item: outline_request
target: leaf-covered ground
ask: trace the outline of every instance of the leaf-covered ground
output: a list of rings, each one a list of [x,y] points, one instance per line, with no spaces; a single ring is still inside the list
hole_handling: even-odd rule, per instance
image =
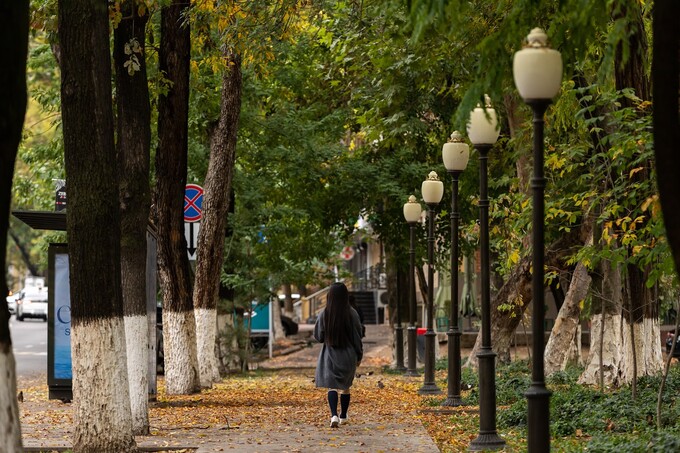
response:
[[[440,406],[446,395],[446,372],[442,370],[436,372],[436,382],[443,392],[441,396],[420,397],[417,393],[423,377],[409,378],[376,367],[361,370],[353,388],[349,423],[337,429],[330,429],[325,389],[316,389],[313,380],[314,370],[309,368],[257,371],[228,377],[211,389],[195,395],[170,396],[165,394],[163,380],[159,382],[159,398],[150,408],[151,436],[138,437],[138,444],[148,447],[200,448],[204,451],[283,452],[326,451],[379,452],[383,451],[434,452],[463,452],[478,434],[479,424],[475,373],[464,369],[463,379],[473,387],[461,394],[469,406],[453,408]],[[680,451],[680,429],[677,424],[680,413],[676,400],[680,386],[680,367],[673,367],[664,398],[663,431],[656,430],[654,418],[658,377],[640,379],[638,400],[633,401],[627,388],[600,393],[595,389],[576,384],[577,370],[550,378],[548,384],[553,393],[551,404],[552,451],[561,452],[597,451],[610,452]],[[68,446],[73,432],[70,404],[47,400],[47,385],[35,382],[22,388],[21,418],[26,446]],[[525,428],[526,402],[523,394],[528,385],[527,362],[519,362],[499,369],[496,381],[498,402],[497,419],[498,434],[507,441],[506,451],[519,452],[526,450]]]
[[[330,429],[325,390],[316,388],[313,382],[314,369],[300,369],[286,371],[263,371],[229,377],[212,388],[195,395],[170,396],[165,394],[163,383],[160,381],[158,401],[152,404],[150,411],[151,436],[137,438],[139,445],[180,448],[185,447],[200,447],[208,451],[327,451],[334,450],[375,452],[382,451],[436,452],[437,448],[421,424],[418,411],[423,399],[416,393],[420,380],[382,374],[377,369],[369,375],[367,371],[355,380],[350,411],[350,422],[337,429]],[[47,401],[47,387],[42,384],[24,388],[21,409],[25,446],[68,446],[73,432],[72,426],[71,405],[56,401]]]

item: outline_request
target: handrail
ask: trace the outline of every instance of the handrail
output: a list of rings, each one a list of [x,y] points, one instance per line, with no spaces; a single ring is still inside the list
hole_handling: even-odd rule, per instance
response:
[[[308,296],[303,296],[300,300],[302,308],[302,319],[306,320],[313,316],[317,316],[326,305],[326,296],[330,289],[330,285],[323,288]]]
[[[362,291],[382,289],[386,289],[385,269],[383,263],[379,263],[356,273],[350,281],[339,280],[345,282],[349,290]],[[308,296],[304,296],[300,298],[301,308],[301,319],[306,320],[317,315],[325,308],[326,302],[326,296],[331,286],[327,286]]]

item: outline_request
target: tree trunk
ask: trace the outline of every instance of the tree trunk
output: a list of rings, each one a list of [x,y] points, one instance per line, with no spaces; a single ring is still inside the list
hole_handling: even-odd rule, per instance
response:
[[[289,283],[283,284],[285,297],[284,302],[284,314],[292,318],[294,317],[294,307],[292,297],[292,285]]]
[[[163,320],[166,390],[168,394],[190,394],[200,390],[196,340],[196,325],[193,308],[189,265],[184,234],[183,209],[187,170],[190,44],[190,29],[184,18],[190,4],[181,0],[174,0],[172,4],[161,9],[161,39],[159,55],[159,68],[166,76],[170,83],[167,93],[158,97],[158,133],[159,143],[156,155],[156,224],[158,235],[158,255],[159,275],[163,296]]]
[[[272,320],[273,326],[274,336],[273,340],[279,340],[285,338],[285,333],[281,319],[281,304],[277,298],[272,298],[271,302],[272,304]]]
[[[635,382],[637,376],[656,374],[663,368],[658,317],[658,302],[651,299],[651,292],[646,283],[649,265],[642,269],[636,265],[627,265],[627,288],[624,318],[625,320],[623,344],[626,349],[623,376],[625,382]],[[618,44],[616,49],[615,70],[616,88],[620,90],[626,88],[633,88],[637,96],[643,100],[650,100],[650,82],[647,76],[647,65],[648,45],[641,8],[638,2],[629,1],[623,3],[615,17],[627,17],[627,31],[628,39]],[[631,176],[631,183],[639,183],[650,178],[652,162],[647,162],[644,169]],[[623,99],[624,104],[633,105],[629,99]],[[627,58],[624,58],[624,47],[628,47]]]
[[[506,282],[500,289],[492,301],[491,306],[491,332],[493,349],[498,355],[499,363],[506,363],[510,361],[510,351],[513,335],[519,324],[531,298],[531,291],[532,275],[530,271],[532,255],[527,255],[521,259],[512,271]],[[584,227],[579,230],[574,229],[549,246],[546,251],[545,267],[559,268],[563,267],[563,259],[573,252],[573,247],[580,245],[586,241],[582,238],[589,232],[589,228]],[[465,366],[477,367],[477,362],[476,354],[481,346],[481,330]],[[513,308],[508,311],[499,311],[499,305],[508,304]]]
[[[117,156],[119,168],[119,195],[121,218],[121,275],[128,372],[133,429],[134,435],[147,435],[149,431],[148,402],[148,353],[149,333],[146,303],[146,233],[149,214],[150,196],[149,176],[150,158],[150,108],[145,56],[145,27],[148,15],[139,16],[131,1],[121,4],[122,20],[114,31],[114,55],[117,104]]]
[[[563,370],[576,359],[576,363],[580,363],[580,347],[575,351],[578,356],[574,357],[574,344],[580,345],[580,338],[575,337],[580,334],[579,325],[581,308],[580,303],[586,298],[590,285],[591,279],[586,268],[582,263],[578,263],[573,273],[570,285],[564,302],[558,314],[545,350],[545,371],[546,375]]]
[[[15,162],[23,125],[27,102],[26,67],[28,48],[29,14],[29,2],[25,0],[11,0],[0,3],[0,51],[5,61],[0,67],[0,116],[0,267],[6,270],[7,235],[11,202],[11,192]],[[9,324],[10,314],[6,303],[1,303],[0,308],[0,373],[3,377],[0,383],[0,427],[3,433],[0,437],[0,451],[11,453],[23,451],[18,404],[17,399],[16,364],[13,352]],[[6,278],[1,278],[0,283],[0,295],[5,296],[8,292]]]
[[[629,304],[629,309],[625,310],[622,342],[625,358],[622,373],[624,382],[630,383],[639,376],[657,375],[663,368],[663,363],[660,328],[658,317],[658,304],[651,301],[650,292],[645,283],[646,277],[645,273],[636,272],[640,269],[635,267],[633,272],[628,272]]]
[[[40,272],[36,265],[32,263],[31,259],[30,254],[26,246],[21,240],[14,232],[11,228],[8,232],[15,244],[19,250],[21,256],[27,268],[31,275],[39,275]],[[11,168],[13,169],[13,165]]]
[[[680,271],[680,196],[680,180],[677,176],[677,147],[680,142],[680,29],[677,25],[677,17],[680,17],[680,3],[676,0],[656,0],[653,9],[653,57],[652,68],[654,109],[653,111],[654,147],[656,163],[657,180],[666,233],[673,255],[676,272]]]
[[[120,243],[120,216],[118,202],[118,175],[115,156],[113,119],[111,95],[111,61],[109,51],[109,25],[107,4],[94,0],[65,0],[59,2],[58,30],[62,51],[61,100],[66,174],[68,179],[69,201],[67,212],[67,229],[69,245],[74,422],[74,452],[115,452],[136,450],[132,430],[130,404],[126,362],[122,359],[125,355],[125,337],[121,288]]]
[[[579,384],[598,385],[601,378],[606,386],[618,386],[622,380],[622,367],[624,359],[624,352],[621,347],[622,323],[621,313],[622,309],[622,286],[620,269],[611,266],[610,262],[602,261],[602,271],[601,304],[593,307],[593,314],[591,318],[591,346],[585,369],[579,378]],[[599,346],[594,343],[599,340],[603,343]],[[594,287],[592,291],[598,291],[599,288]]]
[[[217,325],[217,313],[216,309],[224,254],[224,243],[227,213],[229,209],[232,180],[235,157],[239,116],[240,112],[242,81],[240,56],[229,51],[225,46],[223,53],[226,63],[222,79],[221,105],[220,118],[211,138],[211,149],[209,166],[205,182],[202,223],[198,241],[197,262],[194,292],[194,306],[196,313],[198,358],[201,386],[209,387],[220,379],[215,348]]]

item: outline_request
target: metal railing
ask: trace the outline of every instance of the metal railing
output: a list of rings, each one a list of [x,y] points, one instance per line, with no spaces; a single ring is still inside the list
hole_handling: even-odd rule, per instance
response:
[[[350,291],[375,291],[379,289],[386,289],[387,283],[384,263],[380,263],[355,273],[351,280],[345,282]],[[304,322],[317,316],[319,312],[325,308],[326,303],[326,299],[330,286],[328,286],[308,296],[302,297],[295,305],[299,305],[300,310],[299,313],[300,319]]]
[[[367,291],[387,288],[387,281],[384,264],[379,263],[375,265],[355,273],[353,280],[353,290],[358,291]]]

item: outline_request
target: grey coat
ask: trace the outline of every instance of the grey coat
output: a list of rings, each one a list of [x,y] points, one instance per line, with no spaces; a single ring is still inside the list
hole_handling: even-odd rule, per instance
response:
[[[343,348],[329,346],[325,344],[324,318],[325,310],[321,313],[317,319],[314,330],[314,338],[319,342],[324,343],[318,359],[315,377],[315,381],[316,387],[344,390],[348,390],[351,386],[353,382],[358,364],[361,362],[363,355],[363,347],[361,338],[362,330],[360,319],[356,311],[351,308],[352,329],[350,345]]]

